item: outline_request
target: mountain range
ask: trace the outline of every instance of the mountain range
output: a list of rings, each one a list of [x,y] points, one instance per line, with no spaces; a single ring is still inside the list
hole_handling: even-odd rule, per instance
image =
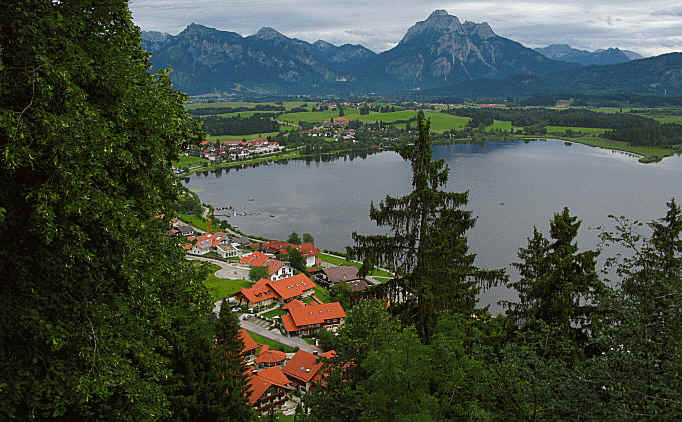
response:
[[[539,53],[550,59],[557,60],[584,65],[604,65],[625,63],[634,60],[644,58],[636,52],[614,48],[596,50],[593,52],[572,48],[566,44],[553,44],[547,47],[534,49]]]
[[[172,68],[171,78],[175,87],[191,95],[213,93],[244,95],[307,94],[364,95],[368,93],[395,95],[443,90],[454,95],[472,95],[472,86],[487,92],[495,85],[497,95],[522,95],[541,88],[545,80],[569,90],[599,89],[599,82],[608,85],[601,75],[603,66],[581,66],[591,61],[614,62],[620,67],[640,61],[628,61],[635,53],[614,49],[590,53],[565,46],[551,46],[544,49],[534,50],[496,34],[487,23],[464,22],[442,10],[436,10],[428,18],[413,25],[395,47],[378,54],[360,45],[345,44],[339,47],[321,40],[312,43],[288,37],[269,27],[262,28],[255,35],[247,36],[192,24],[176,36],[157,32],[142,32],[142,47],[150,52],[153,69]],[[646,64],[636,69],[645,72],[635,85],[624,85],[631,93],[681,89],[680,68],[675,60],[664,60],[665,65],[673,65],[672,69],[662,69],[660,64],[649,69]],[[574,78],[563,84],[560,80],[577,74],[596,79],[596,83]],[[618,68],[608,70],[610,77],[620,78]],[[666,77],[646,78],[654,70]]]

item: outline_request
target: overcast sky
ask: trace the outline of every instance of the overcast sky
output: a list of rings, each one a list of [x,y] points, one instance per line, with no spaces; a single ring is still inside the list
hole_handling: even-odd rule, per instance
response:
[[[253,34],[263,26],[269,26],[288,36],[312,42],[321,39],[338,45],[346,43],[361,44],[377,53],[386,50],[397,44],[409,27],[418,21],[425,20],[434,9],[444,9],[462,21],[488,22],[496,33],[519,42],[529,47],[542,47],[554,43],[564,43],[576,48],[591,50],[612,47],[631,50],[647,56],[682,50],[682,6],[680,0],[525,0],[518,1],[476,0],[443,1],[417,0],[129,0],[134,20],[142,29],[177,34],[189,24],[194,23],[247,35]]]

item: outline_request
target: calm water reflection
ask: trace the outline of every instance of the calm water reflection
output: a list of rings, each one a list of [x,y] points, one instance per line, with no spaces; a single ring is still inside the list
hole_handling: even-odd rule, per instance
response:
[[[568,146],[558,141],[537,141],[526,144],[518,142],[436,146],[432,157],[446,160],[451,170],[448,191],[469,191],[469,208],[479,219],[469,234],[470,248],[478,254],[477,262],[481,267],[509,269],[509,264],[515,261],[518,248],[524,244],[534,225],[546,233],[551,215],[566,206],[583,221],[579,242],[581,249],[597,245],[597,231],[588,228],[609,224],[608,214],[623,215],[647,221],[664,215],[666,201],[674,196],[682,200],[682,156],[668,158],[657,164],[640,164],[630,155],[574,144]],[[187,185],[198,193],[202,201],[217,207],[227,205],[262,213],[258,216],[231,217],[230,221],[244,232],[284,240],[292,231],[312,233],[319,247],[340,250],[351,243],[351,232],[372,233],[377,230],[368,219],[369,201],[378,201],[387,194],[398,195],[407,192],[410,186],[410,167],[394,152],[384,152],[361,159],[342,158],[328,162],[291,161],[262,167],[193,175]],[[511,295],[503,287],[482,294],[481,304],[492,304]]]

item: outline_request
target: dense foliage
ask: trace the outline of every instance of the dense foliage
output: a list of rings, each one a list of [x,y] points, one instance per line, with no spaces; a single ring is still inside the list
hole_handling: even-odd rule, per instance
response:
[[[281,112],[285,111],[285,107],[271,104],[259,104],[257,105],[234,107],[206,107],[196,108],[189,110],[189,114],[193,116],[208,116],[222,114],[257,111],[276,111]]]
[[[180,189],[170,170],[170,161],[177,158],[180,146],[199,140],[199,132],[184,109],[185,96],[172,88],[166,73],[149,73],[148,54],[139,48],[140,38],[125,1],[108,2],[31,0],[3,5],[0,30],[0,228],[2,273],[0,277],[0,420],[225,420],[228,406],[220,374],[225,361],[216,358],[213,342],[215,330],[211,299],[202,282],[205,275],[184,260],[184,252],[165,233]]]

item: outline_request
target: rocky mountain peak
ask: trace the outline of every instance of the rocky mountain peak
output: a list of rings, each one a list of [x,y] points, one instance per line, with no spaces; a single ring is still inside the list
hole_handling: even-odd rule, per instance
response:
[[[458,18],[454,15],[450,15],[444,10],[436,10],[424,21],[418,22],[409,29],[401,41],[400,44],[408,43],[424,34],[429,33],[437,35],[441,35],[449,33],[457,33],[462,34],[464,31]]]
[[[337,47],[332,44],[323,40],[319,40],[313,43],[313,45],[317,48],[321,50],[326,50],[335,48]]]
[[[288,38],[276,30],[270,27],[262,27],[253,37],[265,40],[282,39],[286,39]]]
[[[472,22],[466,21],[462,26],[466,33],[472,36],[476,36],[482,39],[488,39],[497,36],[487,22],[483,22],[479,24]]]

